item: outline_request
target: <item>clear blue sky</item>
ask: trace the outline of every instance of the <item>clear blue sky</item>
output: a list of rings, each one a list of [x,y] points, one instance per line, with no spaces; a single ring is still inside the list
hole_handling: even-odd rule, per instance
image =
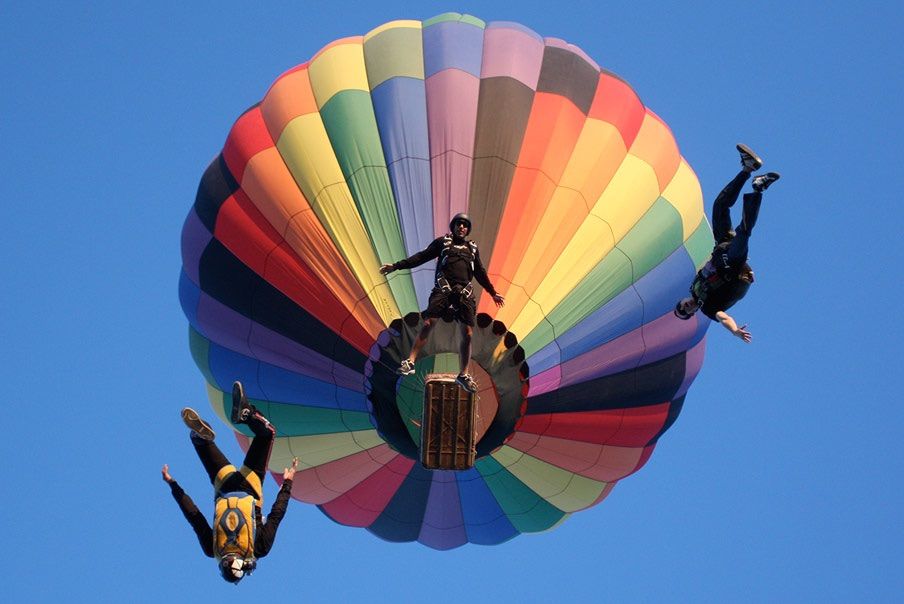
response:
[[[693,9],[647,1],[386,3],[367,5],[298,2],[138,3],[100,3],[92,10],[61,3],[7,3],[0,12],[2,261],[0,370],[4,389],[5,537],[7,545],[0,599],[11,602],[79,600],[173,602],[224,595],[275,601],[487,602],[604,600],[618,602],[898,601],[904,591],[900,430],[904,427],[900,395],[901,205],[902,10],[897,2],[836,5],[815,2],[695,3]],[[564,38],[631,83],[644,102],[669,124],[709,200],[738,168],[734,143],[746,141],[784,178],[768,193],[751,251],[758,282],[734,313],[755,333],[749,347],[713,327],[705,363],[679,418],[642,471],[622,481],[602,505],[574,515],[553,532],[521,536],[499,547],[466,546],[443,554],[415,544],[386,544],[365,531],[338,526],[312,507],[292,501],[273,552],[238,589],[222,582],[159,478],[162,463],[202,503],[210,490],[177,413],[187,403],[208,411],[203,380],[188,354],[187,325],[177,299],[180,230],[203,170],[220,148],[234,119],[283,71],[310,58],[324,44],[398,18],[424,19],[449,10],[523,23],[543,35]],[[227,454],[239,455],[234,439],[222,438]]]

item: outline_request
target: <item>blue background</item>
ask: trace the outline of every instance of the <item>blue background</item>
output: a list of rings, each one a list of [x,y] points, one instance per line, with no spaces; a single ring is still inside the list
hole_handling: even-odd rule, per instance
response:
[[[897,601],[904,592],[902,554],[901,353],[901,176],[902,16],[899,3],[742,3],[461,1],[454,6],[429,1],[339,5],[307,2],[94,3],[92,9],[63,3],[6,3],[0,11],[2,177],[0,184],[3,426],[4,574],[0,596],[11,603],[71,600],[175,602],[226,596],[275,601],[481,602],[601,600],[619,602]],[[210,490],[179,418],[179,408],[194,404],[211,418],[202,378],[189,356],[187,325],[177,300],[180,231],[203,170],[220,149],[235,117],[261,98],[274,78],[337,38],[360,34],[395,18],[430,18],[449,9],[524,24],[543,35],[564,38],[631,83],[645,104],[667,121],[710,200],[737,169],[736,142],[747,142],[784,178],[768,192],[750,251],[758,282],[734,313],[755,335],[749,346],[715,326],[710,332],[706,361],[680,416],[643,470],[620,483],[602,505],[574,515],[553,532],[523,536],[495,548],[468,546],[449,552],[382,542],[365,531],[335,525],[315,508],[292,501],[274,549],[252,578],[233,588],[218,577],[159,477],[162,464],[202,503]],[[228,455],[239,455],[230,437],[219,439]],[[277,487],[268,479],[267,496],[271,502]]]

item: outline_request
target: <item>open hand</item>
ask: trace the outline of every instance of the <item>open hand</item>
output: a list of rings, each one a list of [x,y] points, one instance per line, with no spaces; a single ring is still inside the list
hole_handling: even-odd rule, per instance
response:
[[[746,343],[750,343],[752,339],[752,335],[747,329],[747,324],[739,327],[733,334],[741,339]]]
[[[285,468],[283,475],[284,480],[292,480],[297,470],[298,463],[299,461],[297,457],[294,457],[291,465],[289,468]]]
[[[505,301],[504,297],[498,294],[497,294],[493,296],[493,300],[497,308],[500,308],[504,306],[505,302]]]

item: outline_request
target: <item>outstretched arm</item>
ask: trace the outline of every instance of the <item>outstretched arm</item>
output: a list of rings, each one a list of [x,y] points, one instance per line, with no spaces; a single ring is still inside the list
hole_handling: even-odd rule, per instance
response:
[[[419,266],[430,260],[438,257],[442,247],[442,238],[438,238],[431,243],[427,248],[409,257],[392,264],[383,264],[380,269],[381,274],[387,274],[396,270],[412,268]]]
[[[746,343],[751,342],[752,338],[746,324],[739,327],[734,319],[724,311],[718,311],[715,316],[719,323],[735,336],[741,339]]]
[[[168,471],[168,465],[164,464],[162,470],[162,477],[165,482],[169,484],[173,496],[180,508],[183,514],[193,529],[197,536],[202,549],[207,557],[213,557],[213,537],[212,530],[207,520],[194,503],[181,487],[171,476]]]
[[[478,282],[492,297],[497,307],[503,307],[505,302],[504,297],[498,294],[490,281],[479,255],[479,251],[475,252],[474,265],[474,277]]]
[[[254,548],[256,557],[262,557],[267,555],[272,547],[278,527],[286,513],[293,480],[298,464],[297,456],[290,467],[284,469],[283,482],[265,523],[260,526],[255,541]]]

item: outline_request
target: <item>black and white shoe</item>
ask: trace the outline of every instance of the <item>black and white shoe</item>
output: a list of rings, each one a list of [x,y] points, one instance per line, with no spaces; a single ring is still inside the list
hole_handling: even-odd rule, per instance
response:
[[[181,411],[181,416],[186,426],[200,438],[207,441],[213,441],[215,438],[215,433],[210,425],[200,417],[196,411],[187,407]]]
[[[471,393],[476,393],[478,390],[478,385],[476,381],[468,374],[459,374],[456,378],[456,383],[468,392]]]
[[[737,144],[736,147],[740,155],[743,169],[748,172],[753,172],[761,168],[763,164],[762,160],[754,151],[744,144]]]
[[[769,186],[780,178],[780,174],[775,172],[768,172],[768,173],[756,176],[753,180],[752,183],[753,190],[757,192],[764,192]]]
[[[254,413],[255,409],[247,400],[241,382],[237,381],[233,383],[232,396],[232,403],[231,420],[233,424],[238,424],[245,423],[250,416]]]
[[[415,372],[415,363],[405,358],[401,363],[400,367],[397,369],[397,373],[404,376],[414,374]]]

